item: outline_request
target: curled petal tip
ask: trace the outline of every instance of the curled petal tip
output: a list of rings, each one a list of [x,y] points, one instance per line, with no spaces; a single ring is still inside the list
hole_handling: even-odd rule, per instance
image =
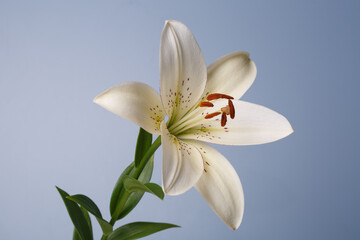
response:
[[[100,95],[96,96],[93,100],[93,103],[98,104],[99,96]]]
[[[241,214],[240,220],[238,219],[235,220],[235,219],[229,221],[225,221],[225,223],[230,229],[234,231],[238,229],[242,221],[242,217],[243,217]]]
[[[284,137],[291,135],[294,131],[293,127],[292,126],[288,120],[286,119],[288,126],[288,133],[287,131],[288,134]]]
[[[165,20],[165,26],[169,24],[170,24],[176,20]]]
[[[294,130],[290,124],[290,131],[289,135],[295,132],[294,131]]]
[[[93,101],[94,103],[100,105],[101,100],[104,95],[108,92],[108,90],[106,91],[102,93],[101,93],[94,98]]]
[[[234,231],[238,229],[238,227],[230,226],[228,227],[232,228],[230,229]]]

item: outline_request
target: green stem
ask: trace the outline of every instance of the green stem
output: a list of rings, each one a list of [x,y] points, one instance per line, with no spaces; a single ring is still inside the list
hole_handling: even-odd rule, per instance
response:
[[[148,161],[155,152],[159,147],[161,144],[161,136],[159,136],[153,143],[142,158],[140,164],[130,176],[136,179],[138,179],[138,178],[146,165]],[[110,222],[111,225],[114,225],[118,218],[126,202],[130,195],[124,188],[121,191],[120,196],[122,196],[120,199],[119,203],[118,203]]]
[[[141,160],[140,164],[136,169],[132,176],[133,177],[137,179],[143,170],[146,165],[148,161],[155,152],[159,147],[161,144],[161,134],[153,143],[145,154]]]

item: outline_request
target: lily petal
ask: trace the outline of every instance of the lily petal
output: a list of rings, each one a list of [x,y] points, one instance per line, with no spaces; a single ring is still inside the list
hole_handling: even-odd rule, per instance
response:
[[[201,155],[197,149],[193,146],[178,139],[169,133],[166,127],[166,123],[163,121],[161,124],[162,133],[161,137],[162,141],[162,183],[164,191],[167,195],[177,195],[181,194],[185,192],[195,185],[204,170],[203,163]]]
[[[197,103],[203,92],[206,83],[207,73],[206,64],[202,53],[193,35],[185,25],[177,21],[172,20],[166,22],[162,33],[160,47],[160,94],[164,108],[169,117],[170,122],[183,116],[193,105]]]
[[[232,230],[236,230],[241,223],[244,211],[244,196],[242,186],[239,178],[235,170],[225,157],[213,148],[201,142],[192,140],[188,142],[197,147],[201,154],[205,163],[204,165],[205,171],[195,186],[198,191],[207,202],[213,210]]]
[[[216,93],[221,93],[226,94],[238,99],[247,91],[254,81],[256,77],[257,71],[255,63],[249,58],[249,53],[245,52],[235,52],[226,55],[218,59],[214,62],[208,67],[208,78],[203,97],[201,98],[205,99],[207,94]]]
[[[266,143],[275,141],[285,137],[292,133],[294,131],[286,118],[278,113],[267,108],[256,104],[237,100],[233,100],[236,115],[234,119],[229,119],[227,122],[225,127],[221,127],[219,114],[219,116],[209,119],[202,118],[193,124],[191,128],[177,136],[181,139],[194,139],[212,143],[228,145],[253,145]],[[214,101],[214,107],[210,108],[207,108],[203,115],[219,110],[227,104],[227,101],[223,100]]]
[[[122,117],[136,124],[152,134],[160,135],[160,124],[165,116],[165,112],[163,109],[159,94],[152,88],[144,83],[136,82],[126,82],[117,85],[109,89],[95,97],[94,102],[113,113]]]

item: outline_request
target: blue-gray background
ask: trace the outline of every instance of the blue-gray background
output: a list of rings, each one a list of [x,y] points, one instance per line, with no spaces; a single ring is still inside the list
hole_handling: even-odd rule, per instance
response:
[[[240,50],[249,51],[258,68],[258,78],[242,99],[266,106],[286,115],[296,132],[281,141],[265,145],[240,147],[217,147],[232,163],[241,178],[245,193],[246,206],[243,222],[238,231],[232,231],[223,224],[194,189],[180,196],[166,197],[163,202],[148,194],[124,222],[139,221],[169,222],[181,225],[182,229],[172,229],[151,236],[146,239],[360,239],[359,96],[359,80],[360,5],[358,1],[109,1],[0,1],[0,239],[72,239],[72,225],[54,185],[58,185],[72,194],[83,193],[93,198],[108,219],[108,202],[114,184],[122,170],[132,161],[138,127],[108,112],[91,102],[93,97],[107,88],[124,81],[141,81],[159,89],[158,51],[161,32],[165,19],[176,19],[185,23],[196,37],[208,64],[224,54]],[[161,151],[157,154],[153,181],[160,183]],[[96,239],[100,238],[100,229],[94,222]]]

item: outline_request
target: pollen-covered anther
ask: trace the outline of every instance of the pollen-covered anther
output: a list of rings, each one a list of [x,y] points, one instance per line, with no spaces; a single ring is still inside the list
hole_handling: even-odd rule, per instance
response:
[[[208,95],[206,99],[209,101],[219,99],[234,99],[233,97],[225,94],[218,93],[214,93],[209,95]]]
[[[225,112],[223,112],[221,118],[221,126],[224,127],[225,126],[227,121],[227,117]]]
[[[220,112],[216,112],[208,114],[205,116],[205,119],[209,119],[219,115],[222,113]]]
[[[229,99],[228,101],[228,105],[230,113],[230,118],[233,119],[234,119],[235,115],[235,109],[232,101]]]
[[[220,99],[228,99],[228,105],[227,105],[224,107],[220,108],[220,111],[209,114],[206,115],[205,118],[206,119],[212,118],[221,114],[222,114],[221,119],[221,126],[223,127],[226,125],[227,121],[227,115],[230,115],[230,118],[233,119],[235,118],[235,109],[232,101],[233,97],[225,94],[217,93],[212,93],[214,94],[209,94],[206,99],[209,101]],[[205,101],[199,104],[200,107],[205,106],[205,107],[209,106],[213,107],[214,106],[212,103]]]
[[[203,102],[200,102],[199,105],[201,107],[213,107],[214,105],[210,102],[205,102],[207,101]]]

